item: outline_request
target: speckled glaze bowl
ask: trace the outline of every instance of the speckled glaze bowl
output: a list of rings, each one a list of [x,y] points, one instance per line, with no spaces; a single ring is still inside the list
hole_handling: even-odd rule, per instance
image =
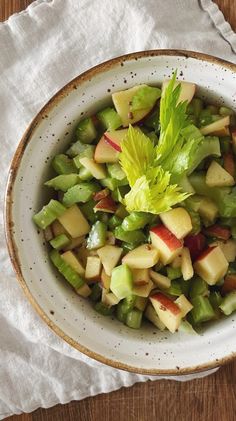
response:
[[[115,320],[101,316],[92,309],[89,302],[78,297],[56,272],[49,262],[46,246],[42,234],[37,231],[32,221],[32,215],[48,201],[50,192],[42,184],[51,176],[50,161],[54,155],[64,150],[70,141],[70,136],[80,117],[92,114],[110,102],[111,93],[141,83],[160,84],[164,78],[170,77],[174,69],[178,69],[179,79],[194,82],[198,85],[198,95],[214,103],[218,102],[236,108],[236,65],[202,54],[184,51],[158,50],[131,54],[111,60],[93,68],[73,80],[55,95],[33,120],[23,137],[16,152],[11,166],[6,197],[6,232],[10,256],[19,281],[25,293],[35,309],[53,331],[75,348],[91,357],[114,367],[140,373],[157,375],[162,374],[176,375],[201,371],[221,365],[236,356],[236,315],[207,325],[205,330],[196,336],[179,333],[172,335],[166,331],[160,332],[148,324],[139,330],[132,330]]]

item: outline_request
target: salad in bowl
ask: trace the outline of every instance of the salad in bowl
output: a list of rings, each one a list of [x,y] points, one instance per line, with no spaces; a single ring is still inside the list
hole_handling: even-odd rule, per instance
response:
[[[236,204],[235,171],[236,133],[233,128],[236,123],[234,111],[226,107],[207,103],[195,95],[196,85],[189,82],[178,82],[175,72],[171,80],[164,80],[161,88],[143,83],[112,94],[112,105],[78,122],[73,139],[63,153],[56,155],[51,162],[55,176],[44,183],[52,193],[52,199],[32,217],[36,225],[44,231],[45,238],[49,245],[49,258],[55,267],[78,294],[91,302],[91,311],[96,311],[105,316],[114,316],[122,323],[133,329],[139,329],[145,319],[162,331],[166,329],[173,333],[179,330],[195,334],[204,323],[230,315],[236,308]]]

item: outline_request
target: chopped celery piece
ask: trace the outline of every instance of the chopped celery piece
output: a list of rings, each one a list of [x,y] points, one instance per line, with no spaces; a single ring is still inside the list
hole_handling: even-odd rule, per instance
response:
[[[57,250],[52,250],[50,253],[50,258],[53,263],[58,270],[72,286],[76,289],[77,289],[84,285],[84,283],[85,283],[83,279],[68,263],[64,261]]]
[[[92,199],[87,202],[83,204],[80,205],[80,209],[87,220],[88,220],[93,223],[97,221],[98,217],[98,216],[94,211],[94,207],[96,204],[96,202]]]
[[[198,166],[203,160],[209,156],[213,156],[220,157],[221,155],[220,145],[219,138],[214,136],[210,137],[211,136],[208,136],[204,138],[198,146],[198,148],[193,160],[191,167],[189,167],[187,174],[191,174]],[[189,181],[192,185],[192,187],[196,190],[194,187],[193,182],[192,184],[191,179],[189,179]]]
[[[126,313],[124,313],[123,308],[123,300],[119,302],[116,309],[116,316],[119,321],[123,323],[125,323],[126,319]]]
[[[145,85],[140,87],[134,95],[131,102],[130,109],[131,111],[135,111],[144,109],[149,108],[153,108],[156,102],[161,96],[161,89]]]
[[[108,107],[107,108],[101,111],[97,114],[97,117],[104,127],[105,129],[109,131],[118,129],[122,124],[121,118],[115,110],[114,108]]]
[[[133,231],[142,228],[144,228],[144,226],[152,221],[154,215],[143,212],[133,212],[129,214],[131,215],[126,216],[122,223],[122,228],[126,231]]]
[[[108,224],[108,226],[111,231],[113,231],[117,226],[121,225],[122,221],[123,220],[116,215],[114,215],[109,219]]]
[[[100,248],[104,246],[106,242],[106,225],[105,223],[100,221],[96,221],[92,226],[91,230],[90,230],[88,239],[87,240],[87,248],[91,250],[94,249]]]
[[[189,294],[190,298],[193,298],[199,295],[203,296],[207,296],[209,294],[208,285],[203,279],[199,277],[196,277],[192,279],[190,283],[190,290]]]
[[[82,181],[89,181],[93,179],[93,175],[91,173],[87,168],[83,167],[81,167],[79,171],[79,176]]]
[[[137,245],[145,242],[146,241],[146,237],[144,233],[140,230],[130,231],[126,231],[120,226],[119,226],[115,228],[114,233],[115,237],[119,240],[129,243],[132,243]]]
[[[118,180],[115,179],[110,177],[107,177],[101,180],[100,181],[100,182],[103,187],[107,187],[109,190],[114,191],[118,186]]]
[[[190,286],[191,283],[187,281],[186,281],[182,278],[181,277],[178,281],[179,284],[183,294],[186,296],[188,296],[189,292]]]
[[[43,209],[33,216],[33,220],[36,224],[36,225],[42,229],[44,229],[60,216],[66,211],[66,209],[59,201],[51,199],[49,203],[42,208]]]
[[[63,234],[61,234],[51,240],[50,243],[50,244],[54,249],[59,250],[63,248],[70,243],[70,240],[67,235]]]
[[[122,300],[123,312],[126,314],[133,309],[135,305],[136,297],[135,295],[131,295],[126,297]]]
[[[215,314],[214,310],[209,301],[208,298],[199,295],[194,298],[191,301],[194,307],[191,311],[191,315],[195,324],[197,324],[211,320],[215,318]]]
[[[79,175],[77,174],[63,174],[56,177],[55,177],[44,183],[46,186],[54,188],[56,190],[60,190],[64,192],[65,192],[70,188],[72,187],[80,181]]]
[[[125,206],[121,203],[120,203],[115,213],[115,215],[121,218],[122,219],[123,219],[128,215],[130,214],[126,211],[126,210]]]
[[[179,268],[173,268],[170,266],[168,266],[166,267],[167,271],[167,277],[171,280],[177,279],[181,277],[182,275],[181,269]]]
[[[90,182],[84,182],[76,185],[70,188],[64,195],[63,200],[63,204],[67,207],[69,207],[76,203],[80,202],[84,203],[90,200],[95,192],[99,191],[99,187],[96,183]]]
[[[231,109],[227,107],[223,106],[221,108],[220,106],[219,113],[222,116],[230,116],[234,115],[234,111]]]
[[[110,287],[110,289],[114,294],[117,298],[122,299],[132,295],[133,279],[131,269],[125,264],[124,264],[114,268],[112,271]]]
[[[203,108],[203,101],[199,98],[193,98],[190,104],[192,107],[192,111],[195,117],[198,118]]]
[[[60,175],[63,174],[69,174],[76,173],[77,171],[77,169],[74,163],[67,155],[63,154],[60,154],[55,156],[52,162],[52,166],[56,173]]]
[[[223,299],[220,293],[216,291],[212,291],[209,296],[209,300],[217,316],[220,317],[220,311],[219,307],[221,304]]]
[[[130,191],[130,189],[129,185],[125,185],[127,186],[121,186],[117,187],[114,191],[112,191],[111,195],[114,201],[118,202],[122,203],[123,201],[124,196]]]
[[[165,292],[171,295],[176,296],[180,296],[182,293],[182,291],[180,283],[176,280],[172,280],[171,285],[168,289],[165,290]]]
[[[109,307],[103,303],[101,302],[97,302],[94,307],[95,310],[100,314],[104,316],[108,316],[112,314],[113,312],[113,308],[115,307]]]
[[[212,123],[213,121],[211,112],[208,108],[208,110],[206,109],[204,109],[200,112],[199,117],[199,126],[202,127]]]
[[[186,320],[181,320],[180,327],[179,325],[178,331],[183,333],[192,334],[196,335],[197,333],[193,328],[191,324]]]
[[[82,143],[78,140],[79,141],[74,142],[66,152],[66,153],[69,157],[74,158],[79,155],[82,157],[83,156],[87,156],[87,154],[90,155],[93,150],[94,153],[95,148],[94,146]],[[88,156],[89,157],[91,156]]]
[[[107,164],[108,173],[110,177],[115,179],[118,180],[123,180],[126,176],[119,163],[115,163],[113,164]]]
[[[223,298],[222,302],[219,307],[225,315],[229,315],[234,311],[236,310],[236,291],[234,291],[230,293]]]
[[[195,192],[187,176],[182,177],[178,182],[178,185],[181,187],[184,192],[186,192],[194,194]]]
[[[136,244],[123,242],[122,245],[122,247],[125,253],[129,253],[127,252],[131,251],[136,248]]]
[[[99,283],[95,283],[92,288],[92,291],[90,295],[90,299],[94,302],[97,302],[101,300],[102,294],[102,289]]]
[[[83,168],[82,164],[80,163],[80,159],[85,157],[87,158],[91,158],[91,160],[94,156],[95,146],[89,145],[85,145],[85,147],[81,153],[77,155],[73,158],[73,161],[76,167],[79,169]]]
[[[92,143],[94,139],[95,139],[97,134],[96,131],[93,121],[91,117],[89,117],[79,122],[79,123],[76,128],[76,134],[77,140],[79,140],[83,143],[87,144]]]
[[[142,316],[143,314],[140,310],[136,309],[132,309],[127,315],[126,318],[126,325],[131,328],[135,329],[139,329],[141,325],[142,320]]]
[[[194,210],[187,209],[191,219],[192,225],[192,229],[191,234],[196,234],[200,232],[201,230],[201,220],[198,212],[192,211]]]
[[[211,115],[217,115],[218,113],[218,108],[214,105],[208,105],[206,108],[206,110],[210,112]]]

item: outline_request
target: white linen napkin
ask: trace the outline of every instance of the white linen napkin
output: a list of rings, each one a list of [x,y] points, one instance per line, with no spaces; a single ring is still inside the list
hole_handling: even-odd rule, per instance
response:
[[[8,21],[0,24],[0,103],[1,159],[0,195],[2,203],[9,164],[17,144],[27,126],[32,118],[55,92],[78,74],[96,64],[115,56],[134,51],[159,48],[175,48],[195,50],[219,56],[236,63],[236,35],[225,21],[217,6],[209,0],[128,0],[37,0],[29,6],[27,10],[11,17]],[[31,307],[17,282],[9,260],[4,239],[3,224],[1,217],[0,234],[0,254],[1,276],[0,301],[0,420],[10,415],[33,411],[38,407],[49,407],[54,405],[117,389],[123,386],[129,386],[139,381],[154,380],[158,378],[131,374],[108,367],[88,358],[72,348],[55,335],[43,322]],[[172,379],[182,381],[210,374],[206,372],[195,376],[184,376]]]

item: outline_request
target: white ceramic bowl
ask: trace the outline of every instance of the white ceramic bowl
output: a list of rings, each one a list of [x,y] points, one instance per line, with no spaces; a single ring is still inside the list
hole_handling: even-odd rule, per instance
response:
[[[235,108],[236,94],[236,65],[202,54],[183,51],[160,50],[136,53],[111,60],[96,67],[79,76],[56,94],[33,120],[20,143],[11,166],[6,199],[6,228],[9,251],[18,279],[31,303],[46,323],[59,335],[70,344],[87,355],[109,365],[138,373],[153,374],[182,374],[205,370],[220,365],[236,356],[236,315],[207,325],[200,335],[195,336],[179,333],[173,335],[166,332],[160,332],[148,325],[139,330],[132,330],[115,320],[101,316],[93,310],[89,302],[78,297],[56,272],[49,262],[47,250],[42,234],[38,232],[32,221],[32,215],[44,205],[50,194],[43,183],[51,175],[50,160],[55,154],[64,150],[70,141],[70,135],[79,119],[96,111],[109,103],[112,92],[124,89],[140,83],[159,84],[177,68],[179,79],[194,82],[198,85],[197,94],[215,103],[220,103]]]

